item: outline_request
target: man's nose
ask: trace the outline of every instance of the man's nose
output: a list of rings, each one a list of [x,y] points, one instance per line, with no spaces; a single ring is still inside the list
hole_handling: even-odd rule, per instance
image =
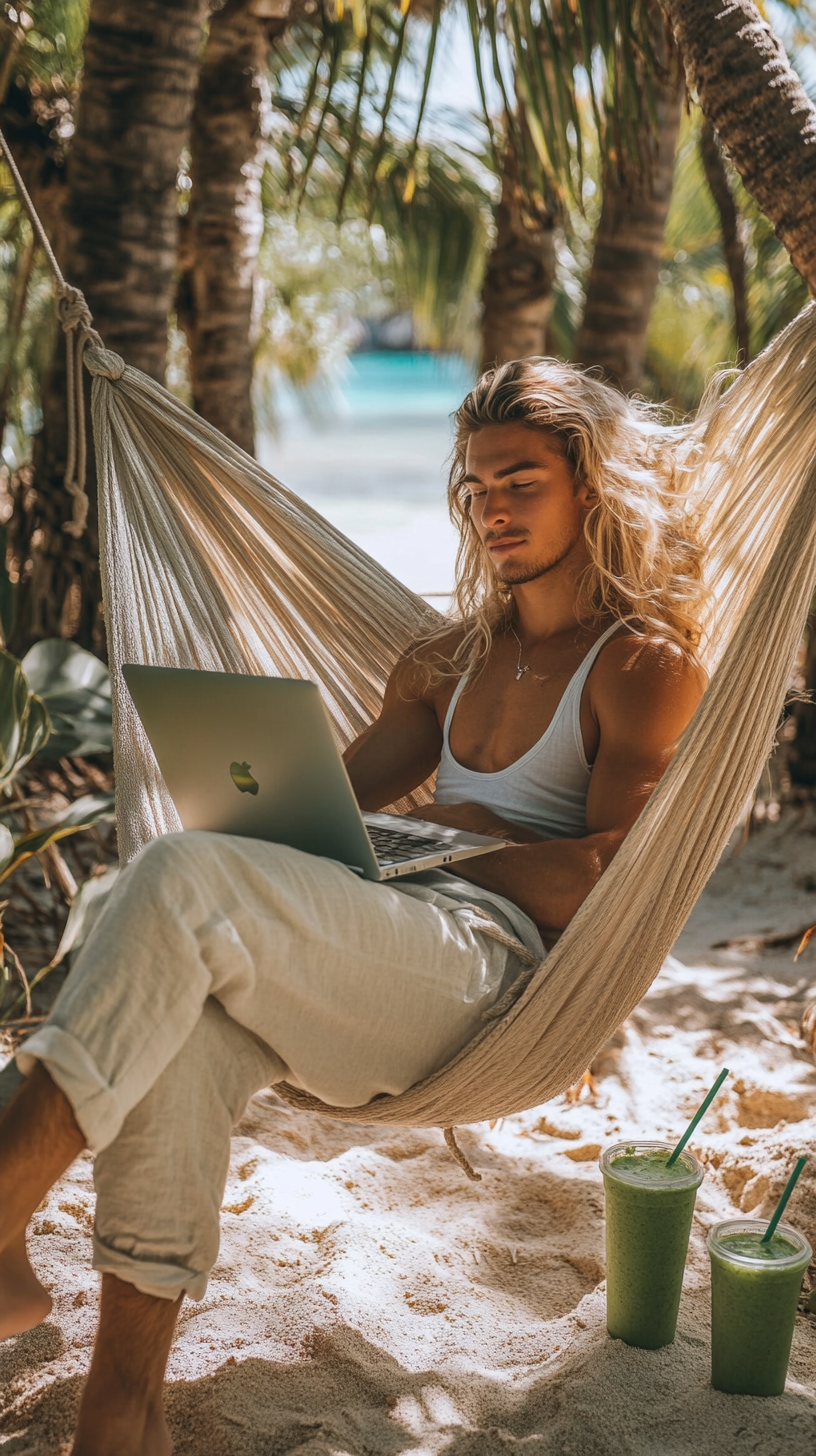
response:
[[[509,518],[506,495],[500,488],[488,488],[478,502],[480,521],[486,529],[493,529],[499,526],[506,524]]]

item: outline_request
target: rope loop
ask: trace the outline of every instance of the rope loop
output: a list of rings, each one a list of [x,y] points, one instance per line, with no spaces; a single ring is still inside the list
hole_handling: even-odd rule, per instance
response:
[[[62,281],[57,282],[57,312],[66,340],[67,444],[64,487],[72,499],[72,518],[62,526],[66,533],[78,539],[86,529],[89,507],[86,488],[87,446],[83,378],[83,354],[89,344],[102,348],[102,339],[93,326],[92,316],[82,291]]]
[[[64,332],[69,333],[79,328],[94,336],[94,341],[101,344],[101,340],[93,327],[93,319],[83,293],[71,285],[65,284],[58,288],[57,311]]]

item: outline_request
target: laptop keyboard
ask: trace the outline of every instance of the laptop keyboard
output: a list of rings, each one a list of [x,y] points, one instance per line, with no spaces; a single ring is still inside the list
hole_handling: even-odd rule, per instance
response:
[[[451,849],[450,841],[436,840],[430,837],[415,835],[399,830],[392,830],[381,826],[368,824],[366,827],[378,860],[383,865],[394,864],[424,857],[437,853],[450,853]]]

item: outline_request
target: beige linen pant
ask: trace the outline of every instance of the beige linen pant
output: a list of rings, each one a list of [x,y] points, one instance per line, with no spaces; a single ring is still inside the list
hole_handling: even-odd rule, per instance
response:
[[[17,1053],[24,1074],[40,1059],[67,1097],[95,1158],[97,1200],[94,1264],[150,1294],[175,1299],[182,1291],[201,1299],[218,1250],[219,1211],[227,1174],[230,1133],[254,1091],[284,1078],[337,1105],[359,1105],[380,1093],[399,1093],[445,1064],[479,1031],[482,1015],[523,965],[512,950],[485,934],[471,910],[431,888],[371,884],[337,863],[267,842],[196,831],[159,838],[122,872],[48,1019]],[[508,930],[493,907],[493,921]]]

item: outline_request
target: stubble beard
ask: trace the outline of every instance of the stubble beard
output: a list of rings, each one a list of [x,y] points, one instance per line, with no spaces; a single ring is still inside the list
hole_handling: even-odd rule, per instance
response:
[[[516,566],[500,564],[493,566],[498,580],[503,586],[520,586],[537,580],[555,570],[564,563],[571,554],[582,537],[580,535],[567,543],[552,556],[540,559],[536,562]]]

